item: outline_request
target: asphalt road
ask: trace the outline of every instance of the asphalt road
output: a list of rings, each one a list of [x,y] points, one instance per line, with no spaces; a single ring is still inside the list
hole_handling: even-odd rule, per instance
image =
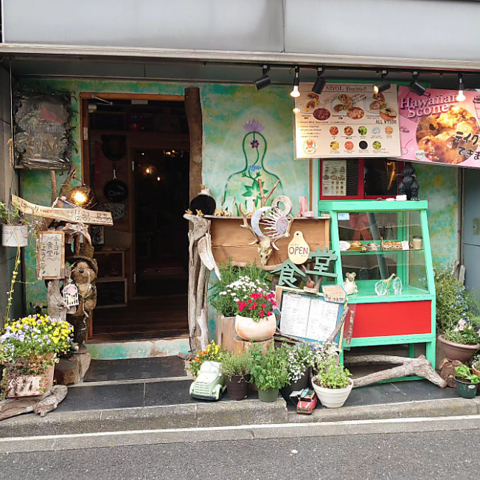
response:
[[[180,480],[206,479],[211,480],[330,479],[402,479],[467,480],[479,478],[480,472],[480,429],[464,431],[443,431],[407,433],[362,434],[320,437],[204,442],[189,442],[162,444],[23,453],[8,453],[0,455],[0,479],[17,480],[68,479],[121,480],[171,479]]]

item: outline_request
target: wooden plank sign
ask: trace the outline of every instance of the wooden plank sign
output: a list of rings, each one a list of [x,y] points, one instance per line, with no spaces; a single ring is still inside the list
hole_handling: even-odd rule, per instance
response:
[[[101,225],[113,225],[113,220],[110,212],[87,210],[79,207],[67,209],[68,208],[55,208],[36,205],[14,195],[12,195],[12,205],[17,208],[22,212],[26,214],[47,218],[74,223],[79,223]]]
[[[37,277],[39,280],[62,279],[64,278],[65,266],[65,243],[64,232],[50,231],[39,232],[37,247]]]

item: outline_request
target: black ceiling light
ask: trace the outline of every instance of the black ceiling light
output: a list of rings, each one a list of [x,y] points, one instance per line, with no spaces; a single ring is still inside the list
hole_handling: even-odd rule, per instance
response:
[[[323,69],[322,67],[318,67],[317,70],[317,78],[312,88],[312,92],[316,93],[317,94],[321,94],[326,84],[326,80],[322,77]]]
[[[381,73],[381,81],[373,86],[373,90],[374,94],[378,94],[389,89],[391,87],[391,83],[385,78],[388,74],[388,70],[382,70]]]
[[[268,65],[264,65],[263,68],[263,76],[254,82],[255,87],[258,91],[270,85],[271,84],[271,80],[269,76],[270,67]]]
[[[296,98],[300,96],[299,87],[299,68],[297,65],[295,68],[295,75],[294,79],[293,88],[290,94],[290,96]]]
[[[412,80],[409,85],[410,90],[417,94],[417,95],[422,96],[426,93],[426,88],[417,81],[419,75],[418,71],[414,71],[412,75]]]

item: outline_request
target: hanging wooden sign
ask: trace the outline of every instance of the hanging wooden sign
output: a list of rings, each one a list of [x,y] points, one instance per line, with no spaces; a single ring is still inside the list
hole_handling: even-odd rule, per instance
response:
[[[62,279],[64,278],[65,266],[65,241],[64,232],[52,231],[45,231],[39,233],[37,245],[37,277],[39,280]]]
[[[288,255],[290,260],[295,264],[299,265],[305,263],[309,259],[310,249],[309,245],[306,242],[301,231],[296,231],[294,234],[292,239],[288,246]]]
[[[79,207],[70,209],[64,208],[55,208],[36,205],[14,195],[12,195],[12,205],[17,208],[23,213],[36,216],[64,221],[68,222],[101,225],[113,225],[112,216],[110,212],[87,210]]]

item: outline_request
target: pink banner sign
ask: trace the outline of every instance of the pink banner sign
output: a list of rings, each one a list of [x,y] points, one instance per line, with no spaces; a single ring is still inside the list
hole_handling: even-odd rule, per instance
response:
[[[400,120],[401,159],[426,163],[433,163],[474,168],[480,168],[480,94],[476,92],[464,92],[465,100],[457,101],[458,91],[454,90],[427,89],[425,95],[419,96],[406,87],[400,86],[398,95]]]

